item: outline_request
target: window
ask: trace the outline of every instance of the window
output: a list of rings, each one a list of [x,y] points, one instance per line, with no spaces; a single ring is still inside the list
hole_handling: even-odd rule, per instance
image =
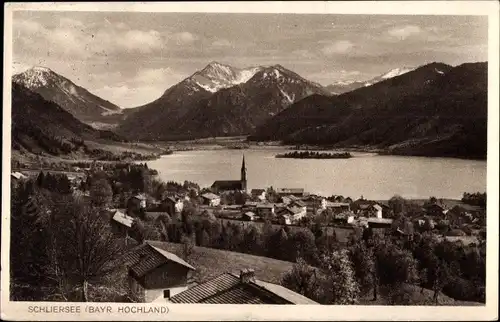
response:
[[[169,290],[164,290],[163,293],[164,298],[170,298],[170,290],[168,289]]]

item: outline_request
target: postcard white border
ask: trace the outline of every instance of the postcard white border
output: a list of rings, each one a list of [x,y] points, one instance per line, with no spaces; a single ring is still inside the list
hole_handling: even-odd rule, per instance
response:
[[[9,302],[9,259],[10,221],[9,217],[10,201],[10,143],[11,139],[10,106],[12,53],[6,45],[4,52],[4,78],[2,168],[2,199],[1,318],[5,320],[212,320],[414,320],[493,320],[498,318],[498,201],[499,93],[499,5],[497,1],[417,1],[301,2],[266,2],[204,2],[132,3],[5,3],[4,26],[4,44],[11,44],[12,10],[74,11],[116,11],[161,12],[274,13],[321,14],[368,14],[485,15],[489,17],[488,68],[488,113],[487,208],[487,288],[486,305],[481,307],[363,306],[309,306],[235,305],[168,305],[169,313],[165,315],[116,313],[118,308],[128,306],[138,307],[140,305],[112,303],[100,304],[112,306],[115,313],[106,315],[85,313],[79,315],[65,314],[27,314],[30,305],[78,305],[84,313],[86,305],[97,305],[83,303]]]

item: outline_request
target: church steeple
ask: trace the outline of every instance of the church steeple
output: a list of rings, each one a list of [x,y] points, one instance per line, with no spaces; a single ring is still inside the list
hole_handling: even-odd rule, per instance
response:
[[[243,155],[241,170],[241,181],[242,191],[243,189],[246,193],[247,187],[247,181],[246,170],[244,154]]]

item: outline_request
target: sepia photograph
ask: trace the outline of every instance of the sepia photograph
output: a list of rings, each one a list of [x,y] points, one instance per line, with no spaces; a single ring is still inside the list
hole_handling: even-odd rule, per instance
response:
[[[360,5],[353,2],[349,13],[327,9],[326,2],[316,2],[309,11],[286,12],[286,4],[269,2],[271,9],[266,13],[265,2],[229,13],[220,2],[218,11],[193,3],[184,11],[149,5],[103,7],[30,5],[6,7],[4,61],[2,232],[2,318],[8,319],[7,306],[20,304],[17,319],[57,318],[60,313],[78,319],[127,319],[168,318],[179,304],[188,312],[206,308],[221,319],[231,311],[204,304],[246,305],[244,319],[270,319],[249,312],[277,304],[276,313],[302,304],[302,314],[359,308],[428,310],[498,309],[497,285],[498,257],[498,190],[498,154],[498,42],[492,47],[492,20],[498,28],[498,2],[495,20],[487,11],[450,14],[358,10]]]

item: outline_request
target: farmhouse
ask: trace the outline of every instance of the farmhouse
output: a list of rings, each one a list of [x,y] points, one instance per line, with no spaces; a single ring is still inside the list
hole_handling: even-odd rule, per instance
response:
[[[128,282],[132,293],[144,302],[150,302],[167,299],[183,291],[187,290],[192,281],[192,275],[196,269],[176,255],[164,250],[145,243],[134,248],[125,255],[125,264],[128,270]]]
[[[251,192],[252,198],[257,199],[261,200],[259,201],[264,201],[266,198],[266,190],[264,189],[252,189]]]
[[[247,192],[247,181],[246,172],[245,159],[243,155],[241,170],[241,175],[240,180],[218,180],[213,183],[211,187],[212,191],[216,193],[220,193],[226,191],[242,191]]]
[[[249,269],[247,270],[242,270],[239,275],[230,273],[224,273],[214,278],[193,287],[170,298],[169,302],[183,304],[191,303],[210,304],[319,304],[280,285],[262,281],[255,278],[255,274],[253,270]]]
[[[25,179],[28,177],[23,174],[19,172],[12,172],[11,174],[11,178],[15,180],[18,180]]]
[[[306,216],[306,211],[305,207],[291,206],[286,206],[288,207],[282,209],[277,212],[278,221],[282,224],[289,225],[294,223]]]
[[[162,208],[170,214],[173,215],[173,214],[182,212],[184,206],[184,202],[181,198],[170,196],[165,198],[162,202]]]
[[[275,212],[275,208],[274,204],[270,203],[258,203],[256,207],[256,214],[261,217],[270,216],[274,216]]]
[[[220,205],[220,202],[221,200],[219,196],[215,194],[211,193],[204,193],[206,194],[202,194],[201,196],[203,200],[203,204],[213,207]]]
[[[129,208],[131,208],[135,210],[141,209],[145,209],[147,205],[146,200],[147,199],[145,194],[143,193],[139,193],[130,198],[129,203]]]
[[[134,222],[134,218],[129,216],[124,213],[120,211],[115,209],[116,210],[111,210],[111,211],[113,215],[111,221],[111,228],[113,232],[119,236],[127,238],[129,230],[131,229]]]
[[[350,204],[348,203],[334,202],[326,201],[324,205],[324,208],[322,206],[322,209],[330,209],[333,213],[341,213],[346,211],[350,211]]]

